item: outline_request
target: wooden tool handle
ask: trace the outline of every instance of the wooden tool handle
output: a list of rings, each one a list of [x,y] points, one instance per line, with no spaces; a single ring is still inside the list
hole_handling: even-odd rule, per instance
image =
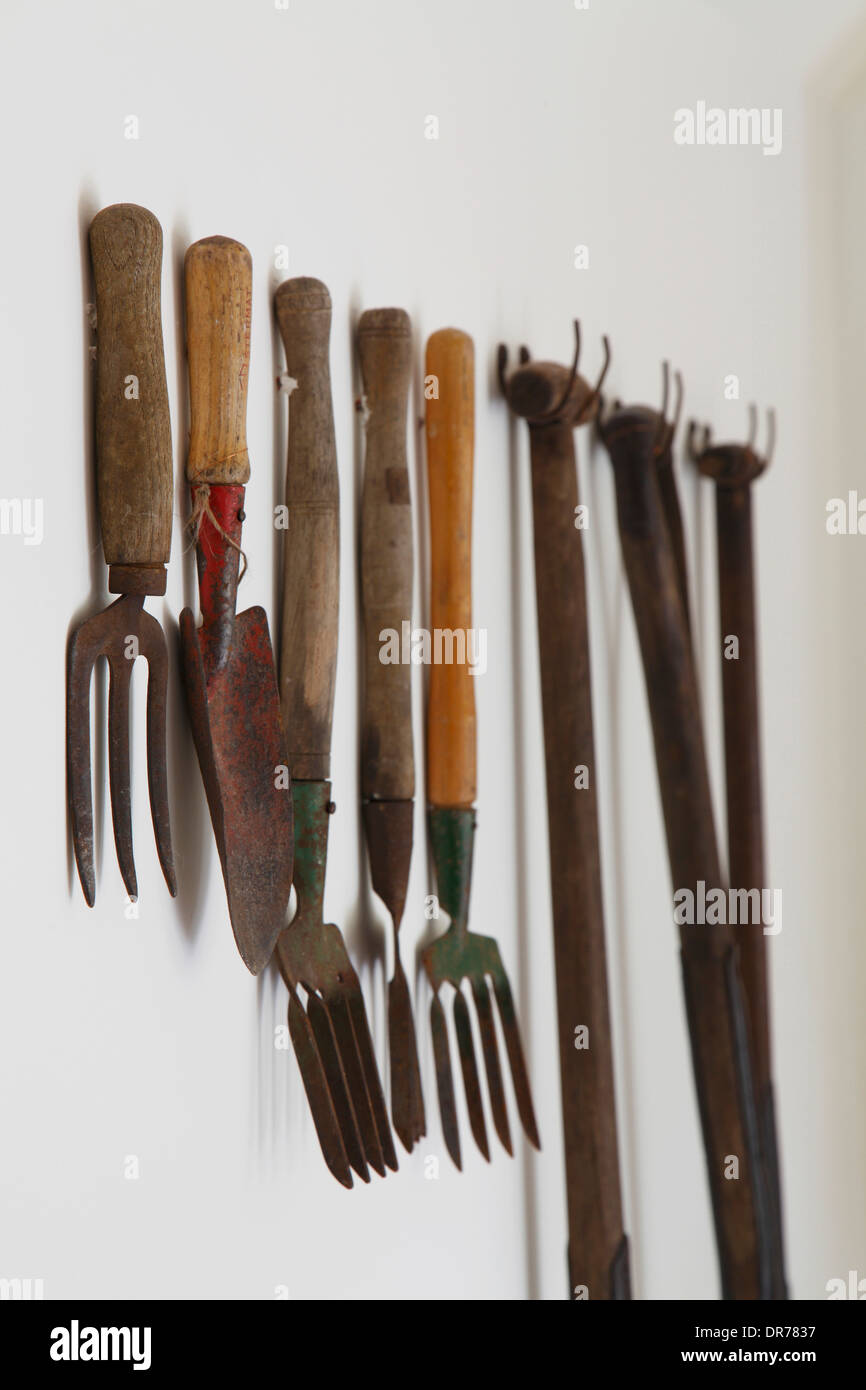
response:
[[[252,294],[252,264],[248,248],[229,238],[217,236],[198,241],[187,250],[185,261],[185,309],[190,391],[190,440],[186,474],[190,484],[247,484],[250,474],[246,435],[246,418]]]
[[[462,641],[468,644],[471,621],[471,545],[474,427],[474,349],[471,337],[457,329],[442,329],[432,335],[427,344],[425,374],[431,393],[426,403],[426,425],[431,547],[431,618],[433,651],[429,691],[427,742],[429,804],[435,806],[470,807],[476,799],[476,721],[473,679],[466,659],[448,661],[444,637],[437,655],[437,634],[463,633]],[[459,654],[459,644],[450,653]]]
[[[363,798],[410,800],[414,797],[414,766],[411,705],[411,664],[404,660],[404,624],[411,625],[413,570],[413,541],[406,439],[407,416],[411,371],[411,328],[408,315],[401,309],[377,309],[362,313],[358,330],[358,346],[366,409],[366,446],[361,519],[361,568],[365,639],[365,673],[362,730],[361,782]],[[390,640],[398,651],[383,652],[383,642]],[[383,662],[382,655],[398,658]]]
[[[318,781],[330,777],[330,749],[338,636],[339,586],[339,491],[329,361],[331,302],[327,287],[316,279],[301,277],[282,283],[275,295],[276,314],[285,349],[287,374],[294,384],[290,393],[286,496],[290,524],[285,539],[280,680],[282,707],[293,778]]]
[[[99,507],[105,561],[110,565],[163,565],[169,560],[172,522],[172,460],[170,420],[163,348],[160,299],[162,234],[159,222],[148,210],[132,204],[119,204],[103,209],[90,224],[90,246],[95,284],[97,317],[96,432]]]

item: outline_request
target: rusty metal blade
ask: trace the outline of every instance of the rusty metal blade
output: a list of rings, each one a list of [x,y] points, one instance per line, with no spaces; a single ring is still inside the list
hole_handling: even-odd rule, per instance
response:
[[[408,1153],[426,1132],[426,1122],[414,1024],[407,979],[397,953],[395,961],[395,972],[388,989],[388,1009],[391,1109],[393,1127]]]
[[[453,1010],[470,1125],[478,1147],[486,1160],[490,1158],[479,1078],[477,1068],[468,1005],[459,987],[455,992]]]
[[[325,1161],[329,1169],[343,1186],[352,1189],[353,1179],[341,1134],[341,1128],[310,1021],[293,991],[289,996],[288,1025],[306,1094]]]
[[[171,839],[166,766],[166,701],[168,664],[165,637],[161,626],[152,615],[142,611],[140,622],[139,652],[146,658],[148,669],[147,700],[147,752],[149,799],[158,855],[166,883],[172,896],[178,894]]]
[[[207,674],[192,611],[183,610],[180,625],[185,679],[191,722],[224,876],[231,921],[237,947],[248,969],[255,975],[267,965],[286,920],[293,866],[293,808],[274,665],[265,610],[256,606],[234,618],[230,647],[218,666]]]
[[[491,975],[506,1047],[509,1059],[516,1102],[524,1130],[530,1141],[537,1149],[541,1148],[534,1112],[528,1075],[525,1063],[511,990],[507,977],[503,971]]]
[[[385,1164],[392,1171],[398,1171],[398,1162],[368,1022],[360,985],[357,985],[348,992],[348,1006],[367,1091]]]
[[[327,1002],[329,1016],[337,1043],[340,1059],[355,1112],[367,1162],[382,1176],[386,1176],[385,1160],[357,1046],[351,1016],[345,1000],[339,996]]]
[[[486,980],[473,976],[470,981],[477,1016],[485,1063],[491,1107],[495,1128],[501,1142],[509,1155],[513,1154],[502,1075],[500,1064],[492,1006]]]
[[[350,1163],[364,1182],[369,1183],[371,1179],[365,1158],[355,1110],[349,1093],[328,1011],[321,999],[313,992],[308,992],[307,1011],[318,1050],[318,1054],[327,1082],[333,1107],[339,1123],[343,1144]]]
[[[137,900],[137,882],[133,856],[131,816],[130,761],[129,742],[129,694],[133,660],[122,652],[111,651],[108,655],[110,674],[108,712],[109,779],[115,846],[122,877],[130,899]]]
[[[430,1011],[431,1029],[437,1080],[441,1124],[446,1147],[458,1170],[462,1169],[458,1124],[445,1013],[437,993],[433,998]]]

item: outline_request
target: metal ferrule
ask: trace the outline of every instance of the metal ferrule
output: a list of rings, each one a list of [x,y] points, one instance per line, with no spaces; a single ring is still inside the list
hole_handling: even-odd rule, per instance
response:
[[[468,915],[474,833],[476,818],[474,808],[430,806],[429,811],[429,829],[431,850],[435,866],[439,903],[451,920],[452,926],[465,931]]]

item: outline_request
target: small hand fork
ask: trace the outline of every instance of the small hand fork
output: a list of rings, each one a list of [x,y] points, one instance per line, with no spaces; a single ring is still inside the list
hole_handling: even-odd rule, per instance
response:
[[[322,911],[329,820],[331,814],[330,749],[337,651],[339,591],[339,490],[329,364],[331,301],[326,287],[320,281],[303,277],[286,281],[276,292],[275,307],[286,354],[287,375],[296,383],[290,398],[286,491],[289,525],[285,540],[280,665],[281,704],[292,777],[295,836],[294,883],[298,913],[277,939],[276,958],[289,992],[289,1028],[325,1160],[334,1175],[347,1187],[352,1185],[350,1167],[368,1182],[368,1164],[383,1176],[398,1164],[360,986],[337,926],[324,923]]]
[[[476,775],[476,730],[473,677],[468,666],[471,635],[471,541],[474,411],[474,352],[471,338],[457,329],[442,329],[428,340],[424,377],[437,381],[438,394],[426,402],[426,423],[431,545],[431,619],[433,646],[428,709],[427,778],[431,848],[436,870],[439,903],[451,920],[446,933],[426,948],[421,957],[433,992],[431,1023],[442,1125],[446,1146],[458,1169],[462,1164],[445,1013],[439,991],[446,982],[454,988],[453,1012],[471,1129],[484,1158],[490,1157],[468,1005],[461,988],[463,980],[470,985],[480,1034],[494,1125],[506,1152],[513,1153],[489,986],[496,998],[520,1118],[530,1142],[540,1147],[528,1079],[511,990],[495,939],[469,932],[467,924],[475,817]]]
[[[76,861],[86,902],[94,906],[95,884],[90,756],[89,692],[93,665],[101,655],[109,662],[109,775],[115,844],[122,877],[130,899],[138,898],[132,846],[129,742],[129,689],[134,658],[141,654],[148,663],[147,712],[147,754],[150,803],[159,859],[171,895],[177,892],[172,852],[166,782],[165,739],[167,656],[164,634],[156,619],[142,610],[145,596],[165,594],[172,524],[172,454],[160,311],[161,227],[146,208],[121,203],[102,210],[90,226],[90,245],[96,292],[97,322],[96,439],[100,520],[109,592],[123,595],[106,609],[82,623],[69,639],[67,675],[67,749],[68,793]]]

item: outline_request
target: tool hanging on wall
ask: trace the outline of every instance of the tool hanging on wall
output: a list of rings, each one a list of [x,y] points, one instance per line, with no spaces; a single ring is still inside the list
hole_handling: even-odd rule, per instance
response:
[[[132,840],[129,739],[129,689],[134,659],[141,654],[148,664],[147,707],[147,762],[151,812],[160,865],[172,896],[177,893],[167,797],[165,740],[167,661],[165,638],[159,622],[142,608],[146,597],[165,594],[172,525],[172,454],[160,306],[162,234],[158,221],[148,210],[132,204],[119,204],[103,209],[92,221],[89,238],[95,285],[98,346],[96,360],[96,442],[99,515],[109,592],[122,597],[77,627],[69,642],[67,674],[67,776],[74,849],[81,884],[87,903],[93,907],[95,898],[89,695],[92,669],[102,655],[109,664],[109,776],[115,845],[122,878],[131,900],[138,895]]]
[[[473,677],[466,660],[435,659],[436,634],[461,634],[467,657],[471,635],[471,544],[474,426],[474,349],[471,337],[456,329],[441,329],[427,343],[425,378],[437,381],[437,393],[425,403],[431,551],[431,625],[435,647],[429,686],[427,738],[427,781],[430,843],[436,872],[439,904],[451,920],[447,931],[424,950],[422,960],[433,991],[431,1023],[442,1126],[446,1145],[458,1169],[462,1163],[446,1019],[440,992],[445,983],[454,988],[453,1011],[471,1130],[485,1159],[490,1157],[469,1009],[460,985],[466,980],[471,989],[484,1057],[493,1122],[504,1148],[513,1153],[488,980],[498,1007],[519,1115],[529,1140],[540,1146],[512,994],[495,939],[468,931],[467,922],[475,820],[476,778],[476,722]]]
[[[666,440],[667,371],[662,412],[645,407],[615,408],[599,428],[614,469],[619,531],[644,667],[674,891],[687,890],[696,899],[702,882],[707,893],[722,884],[695,671],[671,539],[660,498],[656,462]],[[768,1202],[758,1126],[755,1085],[738,948],[726,925],[681,923],[681,959],[688,1024],[713,1206],[724,1298],[748,1300],[770,1297],[771,1245]]]
[[[746,444],[715,444],[706,428],[699,437],[692,421],[688,436],[689,453],[702,475],[715,481],[720,628],[723,647],[736,637],[736,659],[728,659],[726,650],[721,661],[724,728],[729,878],[732,889],[763,892],[766,886],[763,826],[758,690],[758,659],[751,496],[751,484],[770,465],[776,424],[770,411],[766,456],[761,457],[754,448],[758,414],[752,406],[750,436]],[[756,1080],[758,1115],[772,1214],[773,1249],[771,1298],[786,1299],[781,1191],[773,1093],[766,937],[761,920],[739,928],[738,934]]]
[[[570,369],[551,362],[531,362],[527,348],[521,348],[519,367],[506,379],[507,351],[499,348],[499,378],[503,394],[513,412],[528,422],[530,443],[537,611],[544,733],[559,1044],[569,1236],[569,1290],[584,1289],[591,1299],[629,1299],[630,1295],[628,1241],[623,1229],[598,830],[587,605],[582,537],[578,516],[578,494],[574,430],[597,417],[600,389],[610,360],[607,339],[601,373],[594,389],[578,374],[581,335],[575,322],[575,356]],[[584,1033],[582,1048],[576,1045],[576,1028]]]
[[[245,487],[251,473],[246,440],[246,409],[249,360],[252,274],[250,252],[238,242],[219,236],[201,240],[188,249],[185,259],[185,310],[190,392],[190,439],[186,473],[191,489],[202,624],[197,628],[192,610],[184,609],[180,621],[184,676],[191,723],[221,863],[235,942],[247,968],[255,975],[267,965],[286,918],[292,878],[293,841],[292,800],[272,649],[265,610],[258,606],[236,614]]]
[[[406,445],[406,431],[412,359],[411,327],[408,315],[402,309],[373,309],[362,314],[358,325],[358,348],[363,386],[366,442],[361,514],[361,579],[364,625],[364,682],[361,760],[362,806],[373,888],[384,902],[392,918],[395,969],[388,990],[388,1008],[391,1109],[394,1129],[408,1152],[427,1131],[410,991],[400,957],[398,932],[404,909],[412,850],[415,783],[411,699],[411,663],[381,660],[383,634],[394,633],[402,646],[404,625],[411,626],[413,570],[412,520]]]
[[[323,922],[323,905],[329,819],[335,808],[331,799],[330,752],[337,650],[339,594],[339,491],[329,363],[331,300],[325,284],[302,276],[285,282],[276,290],[275,307],[286,356],[286,374],[294,385],[290,396],[286,492],[289,526],[285,534],[280,663],[280,693],[294,789],[297,912],[277,942],[277,962],[289,992],[289,1027],[326,1163],[342,1184],[352,1187],[352,1170],[369,1182],[368,1164],[383,1176],[398,1166],[359,980],[337,926]]]

